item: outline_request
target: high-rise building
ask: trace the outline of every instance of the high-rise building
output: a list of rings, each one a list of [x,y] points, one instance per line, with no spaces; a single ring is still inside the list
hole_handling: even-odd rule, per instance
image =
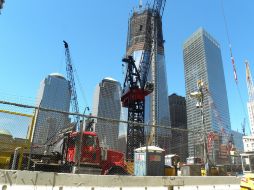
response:
[[[238,152],[244,152],[243,138],[243,134],[237,131],[233,130],[231,132],[233,140],[233,143],[235,147]]]
[[[120,99],[121,95],[121,86],[119,82],[109,77],[107,77],[102,80],[96,87],[94,94],[93,101],[93,107],[92,114],[95,116],[110,119],[120,120],[121,112],[121,103]],[[112,149],[118,149],[118,143],[117,145],[118,140],[119,130],[119,123],[117,122],[113,122],[105,120],[97,119],[95,126],[95,130],[99,138],[101,143],[103,143],[103,146],[106,146]]]
[[[221,143],[226,144],[231,133],[231,129],[228,105],[227,95],[220,47],[219,43],[207,32],[202,27],[193,34],[187,40],[184,44],[183,49],[184,62],[185,80],[186,97],[188,97],[186,101],[187,105],[187,128],[193,132],[189,132],[188,138],[189,150],[189,156],[198,156],[203,158],[204,153],[204,149],[203,145],[208,133],[210,132],[214,132],[223,137]],[[196,100],[189,97],[190,93],[197,91],[197,81],[201,79],[205,86],[203,90],[204,96],[203,108],[204,118],[204,124],[203,124],[200,110],[196,105]],[[212,157],[216,158],[220,151],[214,147],[212,151]]]
[[[244,152],[254,152],[254,136],[252,135],[248,135],[250,136],[244,136],[242,137],[243,141],[244,148]]]
[[[36,106],[40,107],[45,108],[69,112],[71,94],[70,90],[69,81],[65,79],[65,77],[57,73],[53,73],[49,75],[41,82],[37,98]],[[36,111],[36,124],[34,129],[33,138],[33,144],[42,148],[35,148],[34,151],[36,153],[43,153],[45,150],[49,152],[48,147],[40,147],[43,145],[49,144],[59,130],[68,126],[70,122],[67,115],[61,113],[46,111],[38,110],[40,111]]]
[[[176,129],[172,130],[172,135],[171,150],[173,154],[176,154],[180,156],[182,162],[186,162],[186,158],[188,157],[188,141],[187,124],[186,103],[185,97],[179,96],[177,94],[173,93],[167,98],[169,99],[170,115],[171,127]]]
[[[161,16],[157,14],[154,14],[152,9],[146,8],[134,12],[129,20],[129,26],[128,31],[127,42],[126,55],[130,55],[134,58],[137,68],[139,68],[140,62],[144,63],[148,63],[152,55],[150,53],[151,41],[154,40],[156,41],[154,49],[155,49],[155,60],[150,66],[148,76],[148,81],[154,82],[154,91],[150,95],[145,98],[145,124],[153,124],[166,126],[170,126],[169,112],[167,79],[166,72],[164,52],[164,43],[162,31],[162,25]],[[171,131],[165,128],[157,128],[155,136],[155,144],[165,149],[168,154],[170,146]],[[152,32],[151,22],[152,19],[156,29],[156,34],[152,37],[155,39],[149,39],[148,34]],[[145,136],[145,139],[148,139],[149,134],[151,130],[147,128]],[[142,67],[147,69],[147,64]]]

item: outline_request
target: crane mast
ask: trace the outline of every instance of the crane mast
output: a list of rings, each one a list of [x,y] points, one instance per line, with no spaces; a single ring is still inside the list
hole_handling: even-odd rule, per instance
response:
[[[67,42],[65,41],[63,41],[65,49],[66,67],[67,78],[70,84],[71,100],[71,105],[73,114],[74,113],[79,113],[79,108],[77,99],[77,95],[75,85],[74,75],[74,71],[70,54],[69,46]],[[75,127],[75,131],[79,131],[80,123],[80,117],[79,115],[75,115],[74,118]]]
[[[254,132],[254,89],[253,82],[250,70],[249,63],[246,59],[245,63],[246,67],[246,81],[247,85],[248,93],[249,98],[247,104],[249,116],[250,123],[251,129],[251,133],[253,136]]]
[[[246,81],[248,90],[249,100],[249,101],[253,101],[254,99],[254,89],[253,82],[250,70],[249,64],[247,60],[245,60],[246,70]]]
[[[139,63],[135,65],[135,61],[131,55],[127,53],[127,56],[122,61],[126,63],[126,72],[121,100],[122,102],[122,106],[128,108],[128,121],[129,121],[127,129],[127,141],[126,158],[132,160],[134,157],[134,149],[145,145],[145,136],[143,122],[144,124],[145,97],[153,92],[154,87],[157,83],[156,75],[157,71],[155,66],[157,53],[157,19],[162,16],[166,0],[154,0],[153,7],[146,10],[151,12],[151,16],[147,15],[146,19],[144,22],[146,31],[144,36],[145,40],[142,52]],[[155,131],[154,125],[156,125],[156,113],[157,113],[155,103],[157,99],[154,92],[151,97],[152,101],[151,119],[153,126],[150,131],[149,139],[146,144],[150,145],[155,143]],[[152,66],[151,75],[151,83],[147,79],[150,68],[150,64]],[[140,8],[142,8],[142,3],[140,0]],[[142,24],[139,30],[142,30]],[[128,40],[130,37],[128,34]]]
[[[0,13],[1,15],[1,10],[3,7],[3,3],[4,5],[5,0],[0,0]]]
[[[4,5],[5,0],[0,0],[0,9],[4,8],[3,7],[3,3]]]

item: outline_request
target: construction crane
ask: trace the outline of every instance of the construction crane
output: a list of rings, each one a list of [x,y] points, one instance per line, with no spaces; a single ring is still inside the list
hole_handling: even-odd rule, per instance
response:
[[[70,83],[71,101],[71,105],[73,114],[74,113],[79,113],[79,108],[78,103],[76,90],[75,86],[74,73],[74,69],[73,67],[68,43],[65,41],[63,41],[64,43],[65,51],[66,65],[67,81],[68,79]],[[75,127],[75,131],[79,131],[80,125],[80,117],[79,115],[75,115],[74,118]]]
[[[254,134],[254,89],[253,82],[250,70],[249,63],[246,59],[245,61],[246,69],[246,81],[247,85],[248,93],[249,98],[247,104],[249,116],[249,118],[251,129],[251,134]]]
[[[1,15],[1,10],[3,7],[4,2],[5,4],[5,0],[0,0],[0,13]]]
[[[157,18],[162,16],[166,0],[154,0],[153,6],[149,9],[152,13],[150,19],[147,15],[145,23],[147,27],[146,26],[145,38],[146,40],[144,50],[142,53],[140,61],[136,64],[134,59],[131,55],[127,55],[122,61],[126,63],[126,72],[123,86],[123,90],[121,98],[122,106],[128,108],[128,121],[129,121],[127,129],[127,140],[126,159],[132,160],[134,156],[134,149],[145,145],[145,136],[143,123],[144,123],[145,97],[153,92],[154,84],[156,84],[155,75],[156,71],[151,71],[152,82],[147,81],[150,65],[155,65],[157,52],[157,23]],[[150,136],[147,145],[154,144],[155,130],[153,126],[150,132]],[[152,110],[152,120],[155,121],[155,110]],[[141,9],[142,3],[140,0],[139,6]],[[155,99],[154,95],[151,99]],[[156,123],[153,121],[153,125]]]
[[[0,0],[0,9],[4,8],[3,7],[3,3],[4,5],[5,0]]]

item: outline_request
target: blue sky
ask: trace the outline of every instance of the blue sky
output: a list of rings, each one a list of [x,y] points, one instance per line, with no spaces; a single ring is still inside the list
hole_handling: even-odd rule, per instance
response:
[[[122,83],[123,79],[121,60],[125,53],[128,18],[131,10],[138,5],[138,0],[99,0],[95,1],[89,0],[79,0],[73,1],[61,0],[33,0],[13,1],[6,2],[0,18],[0,99],[8,100],[23,103],[34,104],[40,81],[49,74],[55,72],[65,73],[64,49],[62,40],[66,40],[69,44],[73,62],[76,68],[83,91],[84,98],[77,83],[77,89],[81,111],[87,106],[92,106],[92,98],[95,86],[105,77],[111,76]],[[253,40],[254,28],[253,24],[254,14],[252,10],[254,4],[253,0],[168,0],[165,8],[163,20],[163,27],[165,43],[165,50],[169,95],[174,92],[185,97],[182,45],[187,38],[195,31],[202,26],[220,43],[227,89],[232,129],[240,129],[243,119],[247,113],[246,107],[247,95],[244,60],[249,59],[251,69],[254,69],[254,45]],[[243,105],[234,82],[232,68],[221,4],[223,2],[231,41],[239,80],[239,88],[243,101]]]

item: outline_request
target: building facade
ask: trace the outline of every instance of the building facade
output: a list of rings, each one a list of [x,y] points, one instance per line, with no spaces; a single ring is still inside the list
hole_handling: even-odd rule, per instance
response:
[[[127,56],[131,55],[134,59],[138,69],[142,65],[143,72],[145,69],[143,68],[148,68],[148,81],[154,82],[154,91],[149,95],[145,99],[145,123],[149,125],[161,125],[165,126],[170,127],[168,96],[168,92],[166,71],[164,51],[164,44],[162,29],[162,23],[160,15],[154,15],[151,9],[147,8],[143,10],[134,11],[134,12],[129,20],[126,54]],[[164,128],[156,128],[155,131],[155,145],[156,145],[164,149],[168,153],[170,148],[171,130]],[[151,44],[154,39],[156,41],[154,49],[155,49],[155,53],[154,60],[149,67],[147,64],[152,59],[151,51]],[[154,22],[154,27],[156,27],[156,35],[155,33],[152,40],[149,36],[152,31],[151,20],[155,21]],[[149,139],[148,138],[150,134],[151,128],[147,128],[145,131],[145,139]],[[145,74],[141,72],[141,75]]]
[[[96,87],[93,99],[93,107],[92,114],[95,116],[110,119],[120,120],[121,112],[121,103],[120,99],[121,95],[121,86],[119,82],[109,77],[107,77],[102,80]],[[102,145],[116,150],[118,149],[119,122],[112,122],[110,121],[97,119],[96,123],[95,124],[95,130],[97,134]]]
[[[236,148],[236,151],[242,153],[240,152],[244,152],[243,138],[243,134],[237,131],[233,130],[231,132],[233,140],[234,147]]]
[[[187,124],[186,103],[185,97],[179,96],[176,93],[172,94],[168,97],[169,101],[170,113],[170,119],[172,130],[172,139],[171,146],[172,146],[171,150],[173,154],[176,154],[180,156],[182,162],[186,162],[186,158],[188,157],[188,141]]]
[[[190,36],[184,44],[183,49],[184,64],[186,97],[188,97],[186,101],[187,111],[187,122],[188,130],[190,130],[188,137],[189,151],[189,156],[198,156],[203,158],[204,154],[204,142],[207,138],[208,132],[214,132],[223,137],[221,141],[222,144],[228,144],[228,138],[226,137],[231,135],[231,128],[228,105],[227,95],[220,47],[218,42],[202,28],[199,28],[195,33]],[[190,93],[197,91],[197,81],[201,79],[204,85],[203,90],[204,98],[203,103],[204,122],[203,124],[200,110],[196,107],[197,100],[190,98]],[[219,152],[216,147],[212,149],[213,158],[216,158]]]
[[[254,152],[254,136],[243,136],[242,139],[243,139],[244,151],[245,152]]]
[[[69,112],[71,94],[70,90],[69,81],[65,79],[62,75],[57,73],[54,73],[49,75],[41,82],[37,98],[36,106],[44,108],[52,109],[56,110]],[[51,151],[45,145],[50,143],[53,139],[57,132],[62,129],[67,127],[71,123],[67,115],[60,113],[38,110],[40,111],[36,111],[36,122],[33,134],[32,142],[34,146],[39,148],[34,148],[34,153],[44,153],[44,151]]]

